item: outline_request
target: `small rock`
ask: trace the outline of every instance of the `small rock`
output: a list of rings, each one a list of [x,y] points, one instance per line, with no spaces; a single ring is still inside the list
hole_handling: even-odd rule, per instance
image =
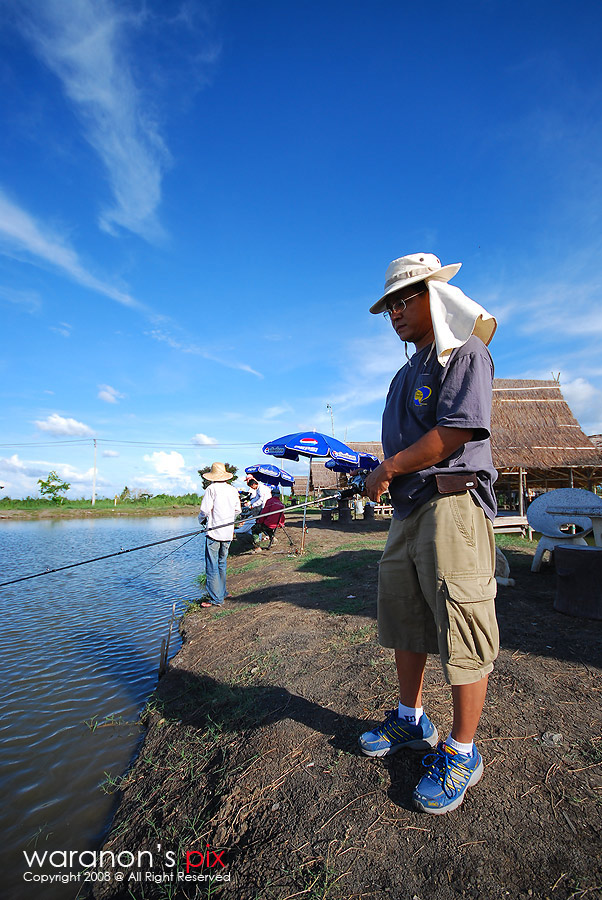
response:
[[[275,802],[271,807],[272,811],[278,811],[280,808],[280,804],[279,802]]]
[[[559,733],[549,732],[545,732],[542,736],[542,743],[546,746],[555,746],[560,745],[563,741],[563,735]]]

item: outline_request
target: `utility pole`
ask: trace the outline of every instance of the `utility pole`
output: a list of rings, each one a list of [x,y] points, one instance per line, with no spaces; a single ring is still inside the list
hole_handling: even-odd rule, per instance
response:
[[[93,438],[94,448],[94,461],[93,478],[92,501],[92,506],[96,505],[95,504],[96,494],[96,486],[97,464],[97,440]]]
[[[326,408],[330,410],[331,421],[331,425],[332,437],[334,437],[335,436],[334,427],[333,412],[332,407],[330,403],[326,403]]]

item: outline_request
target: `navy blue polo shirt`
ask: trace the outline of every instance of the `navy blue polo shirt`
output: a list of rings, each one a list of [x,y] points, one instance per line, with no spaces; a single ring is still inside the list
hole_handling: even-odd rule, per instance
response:
[[[495,518],[497,508],[493,485],[497,477],[492,461],[490,443],[490,428],[493,373],[493,363],[488,350],[482,341],[473,334],[463,346],[453,350],[445,367],[441,366],[431,345],[415,353],[410,360],[396,375],[390,385],[382,420],[382,441],[385,459],[410,446],[437,425],[473,430],[473,440],[463,445],[448,458],[435,466],[393,479],[389,487],[396,518],[404,519],[418,506],[429,500],[437,491],[434,475],[438,473],[458,474],[462,470],[477,473],[477,487],[471,491],[491,521]]]

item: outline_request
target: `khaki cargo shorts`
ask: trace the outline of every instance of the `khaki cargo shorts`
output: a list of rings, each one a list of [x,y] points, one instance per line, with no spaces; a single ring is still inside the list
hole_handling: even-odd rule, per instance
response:
[[[491,672],[499,650],[499,635],[495,612],[495,547],[492,525],[470,492],[447,495],[437,494],[403,520],[392,520],[386,545],[379,566],[378,607],[378,639],[384,647],[423,653],[439,653],[447,683],[454,685],[474,683]]]

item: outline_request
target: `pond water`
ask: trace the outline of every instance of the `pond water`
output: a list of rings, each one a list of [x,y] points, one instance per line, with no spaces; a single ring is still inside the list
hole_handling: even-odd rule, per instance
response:
[[[174,603],[179,618],[187,603],[200,595],[194,577],[203,571],[203,536],[197,536],[0,588],[3,716],[0,721],[0,783],[3,795],[0,811],[3,889],[12,900],[42,896],[47,899],[76,897],[78,884],[36,885],[22,880],[28,867],[23,852],[97,849],[104,836],[115,807],[115,797],[101,788],[107,777],[116,778],[123,774],[143,737],[138,717],[156,684],[162,639],[167,636]],[[163,517],[18,521],[0,520],[1,581],[193,531],[198,527],[196,517]],[[172,633],[169,656],[180,648],[176,621]]]

